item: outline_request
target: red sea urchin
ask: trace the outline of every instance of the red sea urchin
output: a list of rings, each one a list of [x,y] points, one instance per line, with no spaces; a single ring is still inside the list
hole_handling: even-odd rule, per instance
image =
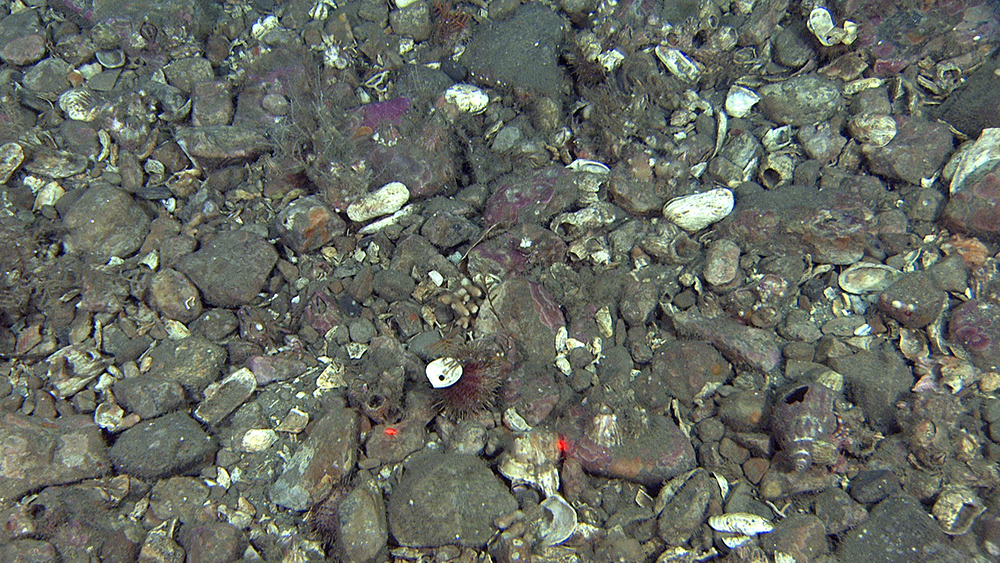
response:
[[[314,505],[306,515],[306,523],[311,531],[316,534],[326,550],[331,550],[339,537],[340,525],[339,506],[344,497],[344,492],[342,488],[336,486],[329,496],[324,500]]]
[[[513,367],[512,348],[501,344],[496,338],[480,340],[472,345],[456,345],[446,340],[442,341],[441,349],[448,349],[448,353],[443,357],[428,365],[428,377],[435,389],[437,406],[442,413],[449,417],[459,419],[473,416],[488,410],[495,405],[505,377]],[[435,372],[435,368],[438,372],[447,371],[446,376]]]

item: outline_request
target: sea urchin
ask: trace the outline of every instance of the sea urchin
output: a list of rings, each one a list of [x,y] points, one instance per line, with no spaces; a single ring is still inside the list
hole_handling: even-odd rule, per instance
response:
[[[475,345],[455,347],[451,354],[433,361],[427,367],[427,376],[435,390],[438,409],[447,416],[460,419],[470,417],[488,410],[495,405],[505,377],[513,367],[512,363],[509,359],[509,350],[501,349],[495,342],[484,343],[480,342]]]

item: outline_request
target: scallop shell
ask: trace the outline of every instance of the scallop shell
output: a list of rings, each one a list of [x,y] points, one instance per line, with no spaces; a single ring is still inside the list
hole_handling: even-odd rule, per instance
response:
[[[70,89],[59,96],[59,106],[70,120],[89,122],[95,120],[101,112],[101,103],[90,89],[84,87]]]
[[[455,384],[461,377],[463,372],[463,368],[460,362],[454,358],[450,357],[443,357],[432,361],[427,366],[425,370],[426,375],[432,387],[436,389],[449,387]]]
[[[539,506],[551,514],[551,521],[543,525],[542,540],[547,546],[559,545],[571,537],[577,526],[578,521],[575,509],[558,494],[553,494],[544,500]]]
[[[460,111],[473,114],[477,114],[484,111],[489,103],[489,97],[487,93],[473,84],[459,83],[451,86],[447,89],[444,96],[446,101],[457,106]]]
[[[877,263],[859,262],[844,270],[838,277],[838,283],[843,291],[857,295],[882,292],[903,275],[901,271],[886,265]]]
[[[716,188],[709,191],[675,198],[669,201],[665,206],[663,210],[664,217],[686,231],[692,232],[700,230],[726,217],[732,212],[734,204],[734,196],[732,191],[727,188]]]
[[[838,429],[838,420],[834,408],[834,403],[839,393],[819,383],[809,383],[795,386],[779,396],[772,418],[772,428],[775,434],[775,440],[788,457],[797,471],[805,470],[814,463],[826,463],[834,461],[836,457],[836,449],[831,442],[832,434]]]
[[[403,207],[410,198],[409,190],[405,185],[399,182],[391,182],[376,190],[364,195],[355,202],[348,206],[347,211],[348,217],[354,222],[364,222],[374,218],[394,213]]]
[[[123,67],[126,59],[125,54],[119,49],[113,49],[111,50],[101,50],[96,52],[95,55],[98,62],[105,68],[118,68]]]
[[[896,136],[897,130],[896,120],[890,115],[867,112],[853,116],[848,124],[852,137],[860,143],[876,147],[884,147]]]

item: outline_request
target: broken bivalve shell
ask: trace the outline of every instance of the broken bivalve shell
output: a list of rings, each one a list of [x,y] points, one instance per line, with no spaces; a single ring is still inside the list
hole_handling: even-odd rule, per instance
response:
[[[489,97],[487,93],[481,89],[471,84],[463,83],[459,83],[451,86],[445,91],[445,100],[449,103],[454,104],[460,111],[472,114],[477,114],[484,111],[489,103]]]
[[[540,490],[547,496],[556,495],[560,485],[558,463],[560,456],[558,436],[554,433],[545,429],[535,428],[515,436],[513,445],[502,453],[497,469],[503,475],[509,479],[514,486],[526,484]]]
[[[657,57],[672,74],[684,81],[690,83],[696,82],[700,76],[701,70],[696,62],[687,57],[684,53],[677,49],[664,46],[659,44],[654,50]]]
[[[746,116],[754,105],[760,100],[760,96],[754,91],[742,86],[732,86],[729,91],[725,103],[725,111],[731,116],[737,118],[741,118]]]
[[[9,142],[0,146],[0,184],[6,184],[21,165],[25,159],[25,155],[22,146],[15,142]]]
[[[954,195],[963,185],[968,178],[977,178],[979,173],[987,171],[995,166],[1000,160],[1000,128],[988,128],[983,130],[976,142],[964,143],[952,157],[946,166],[945,171],[953,170],[949,191],[950,195]]]
[[[364,222],[374,218],[394,213],[402,208],[410,198],[409,190],[405,185],[399,182],[390,182],[380,188],[361,197],[355,202],[348,206],[347,211],[348,217],[354,222]]]
[[[576,159],[566,166],[566,168],[579,171],[583,171],[595,174],[606,174],[610,173],[610,168],[603,163],[596,161],[584,159]]]
[[[816,7],[811,11],[808,19],[807,26],[810,30],[824,46],[831,46],[842,43],[846,45],[852,44],[857,39],[857,24],[851,21],[845,21],[843,27],[838,27],[834,25],[832,14],[826,8],[820,7]]]
[[[551,520],[542,526],[542,539],[546,546],[553,546],[561,544],[571,537],[577,526],[578,519],[575,509],[558,494],[553,494],[544,500],[539,506],[551,514]]]
[[[947,485],[941,492],[932,509],[932,513],[945,533],[949,535],[962,535],[968,532],[976,520],[986,509],[983,503],[979,498],[970,488],[959,485]]]
[[[457,359],[450,357],[443,357],[432,361],[427,366],[425,372],[428,380],[433,388],[437,389],[449,387],[455,384],[461,377],[463,373],[463,369],[461,364]]]
[[[709,191],[675,198],[669,201],[662,210],[665,218],[683,229],[690,232],[697,231],[723,219],[731,213],[735,204],[733,192],[727,188],[716,188]]]

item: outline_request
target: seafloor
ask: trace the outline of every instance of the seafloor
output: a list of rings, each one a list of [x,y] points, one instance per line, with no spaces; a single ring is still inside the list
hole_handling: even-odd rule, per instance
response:
[[[0,18],[0,562],[22,562],[658,562],[1000,562],[1000,5],[992,0],[224,0],[5,0]]]

